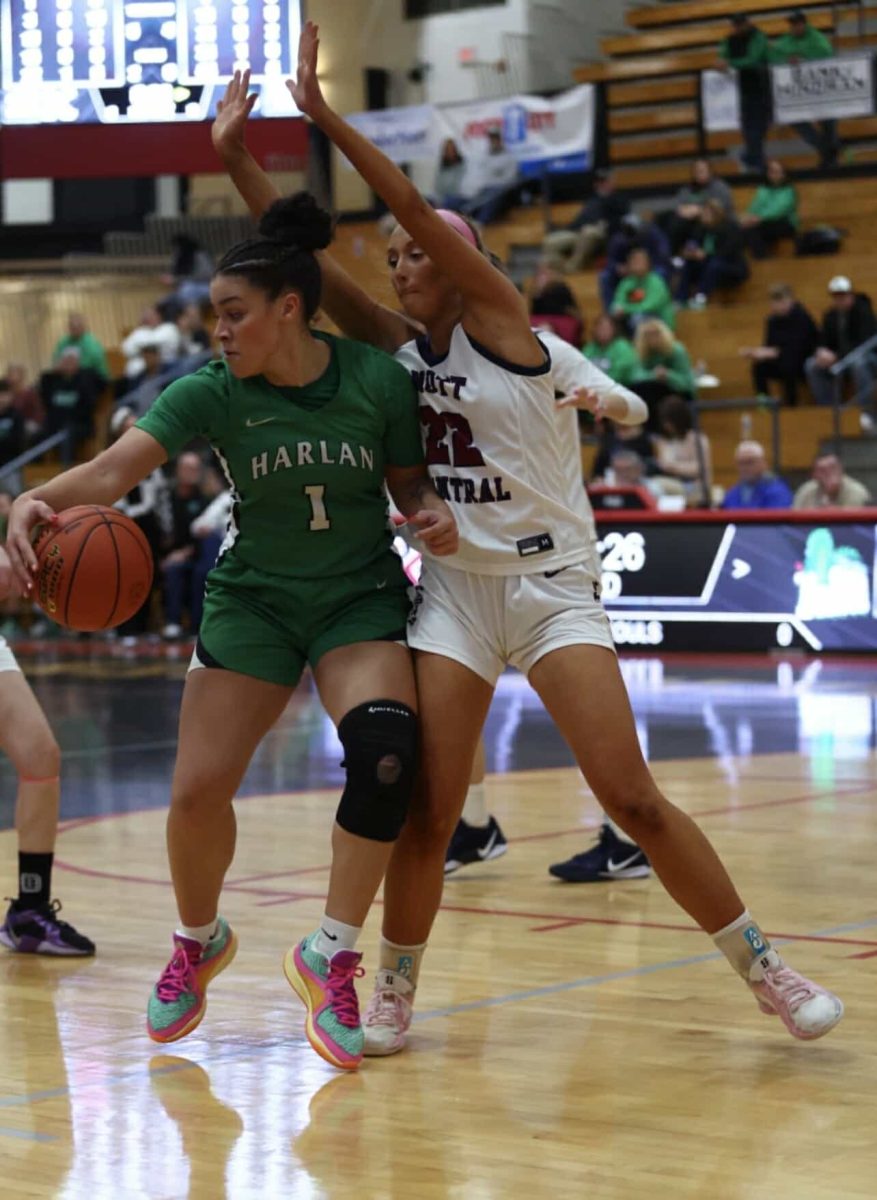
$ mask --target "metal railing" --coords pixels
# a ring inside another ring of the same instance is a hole
[[[70,431],[65,429],[55,433],[37,443],[12,460],[0,467],[0,482],[12,475],[17,477],[20,469],[36,459],[40,458],[49,451],[68,442],[71,436]]]
[[[827,369],[833,380],[833,438],[836,448],[840,449],[841,439],[841,408],[843,404],[843,378],[846,372],[852,370],[863,360],[877,358],[877,334],[875,334]],[[850,406],[860,404],[867,393],[873,400],[877,362],[872,367],[869,381],[855,392],[849,402]]]

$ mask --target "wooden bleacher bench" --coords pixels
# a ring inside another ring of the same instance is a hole
[[[760,14],[779,11],[788,12],[796,9],[811,10],[831,7],[825,0],[803,0],[799,3],[786,0],[686,0],[679,3],[655,4],[642,8],[628,10],[625,16],[626,23],[637,29],[730,17],[737,12],[747,13],[757,21]]]
[[[691,76],[641,82],[608,84],[607,97],[610,108],[614,110],[627,106],[656,105],[674,101],[696,99],[698,92],[697,80]]]
[[[621,55],[661,53],[674,50],[709,45],[717,47],[729,32],[729,24],[727,20],[720,23],[687,24],[662,27],[645,33],[629,34],[602,39],[600,45],[603,53],[610,56]],[[846,8],[835,11],[829,10],[813,12],[808,19],[811,26],[822,31],[829,31],[835,28],[837,21],[855,15],[857,8]],[[755,22],[760,30],[771,38],[788,32],[787,12],[782,15],[756,18]]]

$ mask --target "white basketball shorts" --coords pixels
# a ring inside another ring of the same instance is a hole
[[[413,649],[440,654],[460,662],[493,686],[507,664],[527,675],[540,658],[561,647],[580,644],[597,645],[615,651],[610,624],[600,599],[599,581],[587,565],[577,564],[553,572],[503,576],[479,575],[443,566],[432,560],[424,561],[422,578],[409,620],[408,643]]]
[[[11,671],[20,671],[20,668],[16,660],[10,647],[4,638],[0,635],[0,672]]]

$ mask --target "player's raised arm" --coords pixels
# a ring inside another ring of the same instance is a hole
[[[496,269],[480,249],[439,216],[410,180],[377,147],[334,112],[323,97],[317,74],[319,40],[317,25],[308,21],[301,32],[296,80],[287,83],[298,108],[313,120],[343,153],[367,183],[382,198],[405,231],[433,262],[441,264],[442,273],[453,281],[464,299],[464,327],[491,349],[522,365],[539,365],[543,360],[542,350],[531,333],[525,301],[510,280]]]
[[[421,328],[404,316],[373,300],[325,250],[316,254],[322,275],[321,306],[345,335],[392,353],[421,332]],[[237,190],[247,205],[252,216],[258,220],[281,195],[271,179],[248,151],[245,139],[246,124],[257,96],[249,93],[250,72],[235,73],[218,105],[211,131],[214,146]]]
[[[20,495],[14,502],[10,512],[7,536],[7,550],[17,581],[26,592],[32,587],[32,574],[37,570],[37,562],[29,536],[36,525],[52,520],[55,513],[80,504],[111,505],[167,460],[166,452],[156,439],[140,429],[134,428],[128,431],[114,444],[87,463],[71,468],[42,485]]]

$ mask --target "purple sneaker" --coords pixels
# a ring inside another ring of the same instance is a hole
[[[95,944],[57,916],[62,907],[58,899],[34,907],[23,907],[19,901],[12,900],[3,924],[0,928],[0,943],[17,952],[40,954],[52,956],[91,956],[95,954]]]

